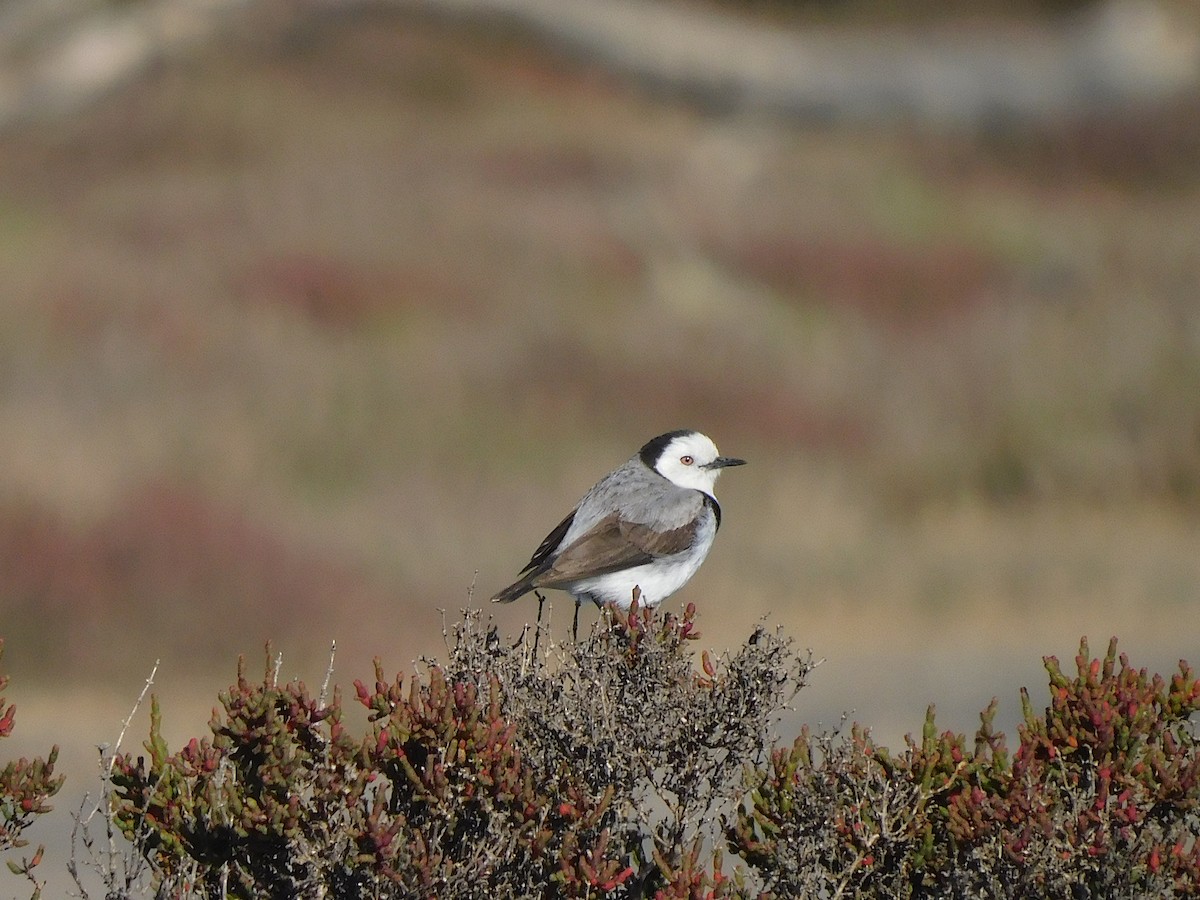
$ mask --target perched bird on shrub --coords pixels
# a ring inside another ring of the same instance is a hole
[[[599,605],[610,603],[627,610],[636,595],[641,605],[656,606],[688,582],[707,556],[721,522],[721,509],[713,493],[716,480],[724,468],[745,464],[743,459],[721,456],[711,438],[692,430],[676,430],[651,439],[632,458],[599,480],[541,543],[515,583],[496,593],[492,601],[508,603],[537,588],[556,588],[570,593],[576,601],[576,627],[579,605],[586,601]]]

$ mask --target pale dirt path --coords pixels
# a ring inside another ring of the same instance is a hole
[[[530,30],[552,45],[629,77],[653,89],[716,107],[765,110],[817,120],[891,121],[904,118],[934,125],[978,128],[1024,120],[1042,121],[1092,110],[1168,99],[1200,85],[1200,34],[1195,21],[1172,16],[1151,0],[1108,0],[1088,14],[1043,27],[815,31],[786,29],[698,5],[628,0],[384,0],[398,8],[480,24],[503,21]],[[243,10],[256,10],[255,0],[159,0],[116,6],[79,3],[73,10],[39,0],[10,0],[0,7],[0,130],[46,115],[66,114],[136,77],[157,60],[177,55],[213,38]],[[346,9],[351,0],[309,0],[308,13]]]

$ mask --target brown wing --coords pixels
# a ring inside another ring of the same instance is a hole
[[[641,565],[660,557],[672,555],[686,550],[695,538],[696,522],[665,532],[657,532],[644,525],[620,519],[615,513],[604,518],[560,553],[552,565],[533,579],[533,585],[539,587],[555,587],[581,579]]]
[[[521,570],[520,574],[532,571],[542,565],[559,545],[570,527],[576,514],[577,510],[572,510],[545,538],[534,552],[528,564]]]

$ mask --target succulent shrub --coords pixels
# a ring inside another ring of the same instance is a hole
[[[0,852],[26,847],[29,843],[22,835],[33,822],[53,809],[48,802],[61,788],[64,778],[53,773],[59,750],[55,744],[45,759],[38,757],[7,762],[0,772]],[[38,879],[34,870],[42,861],[44,850],[40,845],[31,856],[6,862],[11,873],[23,876],[32,884],[34,898],[40,897],[43,884]],[[14,729],[16,708],[0,695],[0,738],[8,738]],[[8,687],[9,677],[0,673],[0,693]],[[0,639],[0,657],[3,653],[3,641]]]
[[[801,733],[790,747],[775,748],[767,765],[747,768],[747,800],[726,831],[730,845],[754,870],[773,896],[1126,898],[1193,896],[1200,890],[1200,748],[1192,718],[1200,708],[1200,684],[1185,661],[1170,681],[1131,666],[1112,640],[1103,659],[1093,659],[1082,640],[1073,678],[1065,675],[1054,656],[1044,660],[1050,683],[1050,705],[1039,715],[1025,690],[1018,746],[1010,758],[1002,735],[992,731],[995,700],[983,714],[971,749],[964,735],[937,731],[931,706],[920,742],[910,739],[904,752],[895,756],[874,744],[867,732],[855,726],[847,737]]]
[[[695,611],[660,613],[635,607],[628,611],[605,610],[595,628],[578,642],[555,643],[544,629],[507,642],[474,611],[447,630],[444,661],[425,660],[416,675],[388,677],[377,660],[373,679],[354,682],[353,700],[365,715],[362,734],[351,734],[337,689],[327,703],[297,682],[279,685],[270,658],[262,681],[248,679],[242,666],[210,724],[209,735],[171,754],[163,741],[155,702],[145,754],[115,757],[110,814],[152,872],[148,887],[160,897],[580,897],[1100,898],[1181,897],[1200,894],[1200,751],[1193,718],[1200,709],[1200,684],[1186,662],[1170,680],[1133,667],[1113,642],[1099,660],[1082,641],[1073,675],[1048,656],[1049,705],[1038,712],[1025,691],[1015,751],[993,727],[996,701],[984,711],[974,737],[938,729],[932,706],[920,736],[893,754],[860,726],[778,742],[777,722],[813,667],[780,635],[758,627],[742,645],[720,655],[696,651]]]
[[[744,874],[722,872],[721,822],[737,808],[743,766],[765,760],[775,718],[801,685],[810,667],[783,638],[759,629],[739,651],[717,657],[703,652],[698,666],[687,646],[695,640],[694,609],[660,616],[635,607],[628,612],[607,610],[590,636],[569,644],[505,644],[471,612],[448,635],[447,661],[427,661],[423,676],[387,678],[377,660],[372,682],[355,681],[354,699],[367,711],[366,734],[354,738],[345,725],[339,691],[326,706],[299,682],[278,685],[270,659],[262,682],[248,680],[243,665],[210,723],[210,735],[170,754],[161,737],[159,706],[153,702],[146,754],[116,756],[112,776],[115,821],[152,867],[155,892],[163,897],[453,897],[741,896]]]

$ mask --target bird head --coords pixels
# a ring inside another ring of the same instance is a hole
[[[714,442],[703,434],[688,429],[666,433],[651,440],[640,451],[641,460],[648,467],[680,487],[697,490],[712,495],[716,481],[724,468],[745,464],[743,459],[721,456]]]

